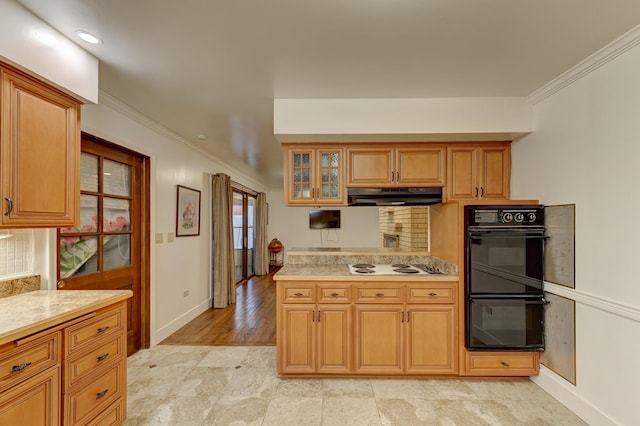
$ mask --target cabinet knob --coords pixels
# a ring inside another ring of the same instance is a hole
[[[57,288],[60,289],[64,288],[66,284],[64,280],[61,280],[57,282]]]

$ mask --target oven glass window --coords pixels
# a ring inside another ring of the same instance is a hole
[[[513,235],[502,237],[493,235],[487,236],[481,234],[469,236],[469,263],[468,268],[470,288],[469,292],[473,294],[539,294],[542,288],[542,248],[543,240],[540,236],[526,235]]]
[[[543,332],[543,302],[539,300],[509,299],[472,299],[469,304],[470,316],[467,345],[471,349],[485,349],[490,350],[503,349],[507,347],[514,349],[544,349]]]

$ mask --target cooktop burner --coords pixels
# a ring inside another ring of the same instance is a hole
[[[428,273],[421,269],[409,264],[359,264],[348,264],[350,273],[355,275],[362,274],[385,275],[396,275],[419,274],[424,275]]]
[[[394,271],[399,273],[408,274],[412,274],[419,273],[421,272],[417,269],[413,268],[409,266],[410,267],[403,267],[395,268]],[[392,267],[395,267],[397,265],[392,265]]]
[[[376,273],[376,271],[372,269],[368,268],[364,268],[360,267],[358,269],[355,265],[354,267],[354,272],[360,274],[372,274]]]
[[[391,266],[395,268],[411,268],[411,265],[405,264],[392,264]]]
[[[376,266],[372,264],[354,264],[353,267],[358,269],[363,268],[373,268]]]

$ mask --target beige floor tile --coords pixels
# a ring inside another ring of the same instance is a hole
[[[199,363],[209,351],[208,347],[198,346],[179,346],[159,345],[152,348],[139,351],[128,359],[128,365],[133,366],[167,366],[192,367]]]
[[[422,399],[377,399],[376,403],[380,416],[382,425],[436,425],[440,424],[438,420],[433,402]]]
[[[203,358],[198,364],[199,367],[235,367],[241,365],[250,348],[248,347],[232,347],[227,346],[223,347],[214,347],[216,350],[209,350]]]
[[[225,394],[228,385],[232,377],[236,373],[236,368],[202,367],[196,367],[179,383],[170,391],[171,394],[184,397],[195,396],[221,396]]]
[[[422,384],[419,380],[411,379],[370,379],[375,398],[397,398],[401,399],[408,398],[416,398],[421,399],[425,397],[425,396]]]
[[[280,379],[276,392],[276,396],[306,397],[318,397],[322,395],[323,379]]]
[[[225,394],[231,397],[255,397],[259,398],[270,397],[274,395],[278,386],[280,381],[277,377],[274,369],[264,368],[242,367],[235,371],[228,384]]]
[[[477,395],[465,380],[449,379],[428,379],[418,381],[422,386],[425,399],[432,400],[473,400],[477,399]]]
[[[321,425],[322,411],[322,398],[276,396],[271,399],[263,424],[265,426],[302,425]]]
[[[253,425],[257,426],[262,425],[270,400],[269,398],[259,398],[251,397],[247,398],[235,397],[224,397],[217,400],[212,411],[205,421],[204,425]]]
[[[198,426],[203,425],[205,421],[212,411],[218,397],[213,396],[208,398],[204,397],[181,397],[171,396],[158,406],[154,415],[150,420],[152,425],[169,425],[192,426]]]
[[[346,425],[353,426],[374,426],[381,425],[380,415],[374,398],[353,398],[327,397],[323,399],[322,420],[322,424],[328,426]]]
[[[267,368],[271,368],[275,371],[276,367],[276,350],[275,346],[262,346],[260,347],[250,347],[246,355],[241,364],[243,366]]]
[[[164,402],[165,398],[160,396],[150,396],[143,398],[133,399],[129,395],[127,410],[127,418],[124,423],[124,426],[134,426],[153,425],[152,420],[155,416],[159,406]]]
[[[363,398],[372,397],[374,396],[371,381],[367,379],[339,379],[324,379],[323,382],[322,396],[327,397]]]
[[[128,392],[131,399],[136,399],[145,398],[149,396],[165,396],[173,389],[180,385],[181,381],[188,375],[193,368],[189,367],[161,366],[152,368],[148,367],[129,367],[127,372],[128,376]]]

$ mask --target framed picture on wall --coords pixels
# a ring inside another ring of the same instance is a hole
[[[200,214],[201,192],[198,190],[179,185],[177,185],[177,205],[176,228],[176,237],[191,236],[196,236],[200,234]]]

